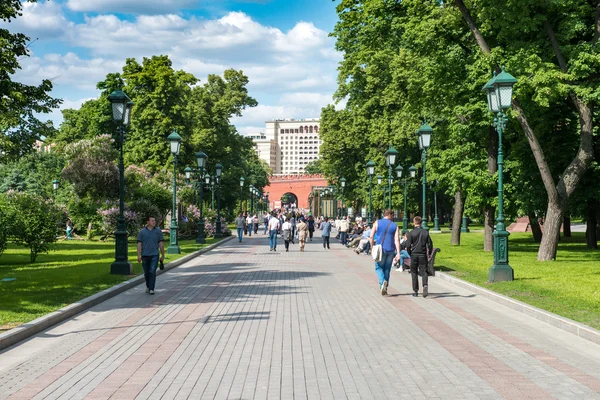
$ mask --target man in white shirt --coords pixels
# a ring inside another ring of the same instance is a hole
[[[278,218],[274,217],[271,217],[268,223],[270,251],[276,251],[277,241],[277,235],[280,228],[280,222]]]
[[[252,235],[253,223],[253,218],[251,214],[249,213],[246,219],[247,226],[248,236],[251,236]]]

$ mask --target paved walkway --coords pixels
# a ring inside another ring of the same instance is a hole
[[[332,242],[332,250],[326,252],[317,241],[308,244],[306,253],[299,253],[297,244],[286,254],[280,242],[276,253],[269,252],[266,237],[259,234],[239,244],[235,240],[159,277],[156,296],[145,295],[143,287],[134,288],[66,322],[0,354],[0,398],[21,399],[201,399],[501,399],[557,398],[562,399],[600,399],[600,347],[435,278],[430,280],[430,298],[410,297],[409,274],[393,271],[389,297],[379,295],[372,260]]]

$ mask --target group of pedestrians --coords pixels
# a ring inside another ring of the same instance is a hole
[[[257,234],[259,226],[259,219],[257,214],[245,213],[239,213],[237,217],[234,222],[236,227],[238,237],[238,241],[241,243],[244,235],[252,236],[252,233]]]
[[[370,236],[370,244],[372,249],[375,245],[381,246],[381,255],[375,262],[375,269],[379,282],[381,295],[386,295],[390,280],[390,272],[394,262],[400,262],[400,269],[403,264],[404,258],[410,258],[410,270],[412,281],[413,296],[417,298],[419,290],[419,274],[422,280],[422,297],[427,297],[429,292],[427,271],[428,255],[434,246],[428,231],[421,227],[422,218],[416,215],[413,220],[414,229],[407,234],[402,247],[398,226],[392,221],[393,215],[393,210],[385,210],[383,218],[374,223]]]
[[[401,237],[399,228],[393,220],[393,210],[386,210],[382,218],[376,221],[372,227],[368,224],[362,225],[362,220],[353,234],[352,240],[348,243],[348,234],[351,230],[351,219],[347,217],[334,221],[342,245],[350,247],[356,245],[358,254],[367,246],[373,251],[375,262],[375,269],[379,283],[381,295],[387,295],[391,270],[394,263],[399,263],[399,270],[403,267],[405,259],[410,259],[410,270],[412,281],[413,296],[417,297],[419,292],[419,274],[422,280],[422,296],[427,297],[429,293],[427,269],[428,255],[433,250],[433,244],[428,231],[421,227],[422,219],[418,216],[413,218],[414,229]],[[311,241],[317,224],[321,232],[323,249],[330,250],[330,239],[334,226],[329,218],[325,217],[316,220],[312,215],[303,213],[293,213],[286,216],[282,211],[264,214],[265,232],[269,233],[269,243],[270,251],[277,252],[277,236],[282,235],[286,252],[289,252],[290,244],[295,244],[294,239],[297,238],[300,246],[300,251],[304,252],[307,239]],[[138,262],[142,263],[146,284],[146,293],[154,294],[158,262],[163,263],[165,251],[162,231],[156,225],[154,217],[149,217],[146,226],[139,232],[137,250]],[[258,233],[258,215],[240,213],[235,221],[239,242],[242,242],[243,234]]]

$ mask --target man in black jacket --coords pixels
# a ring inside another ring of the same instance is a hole
[[[427,297],[428,293],[428,277],[427,272],[428,252],[434,247],[428,231],[421,227],[422,218],[419,216],[415,216],[413,220],[414,225],[414,229],[408,234],[408,238],[406,242],[407,249],[411,257],[410,270],[412,278],[413,296],[417,298],[419,288],[418,275],[421,275],[423,287],[423,297]]]

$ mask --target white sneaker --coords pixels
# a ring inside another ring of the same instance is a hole
[[[381,286],[381,290],[380,291],[383,296],[387,295],[387,292],[388,282],[386,281],[385,280]]]
[[[428,286],[424,286],[423,289],[423,296],[424,298],[428,296]]]
[[[147,287],[145,292],[147,293],[150,293],[149,287],[148,289]]]

